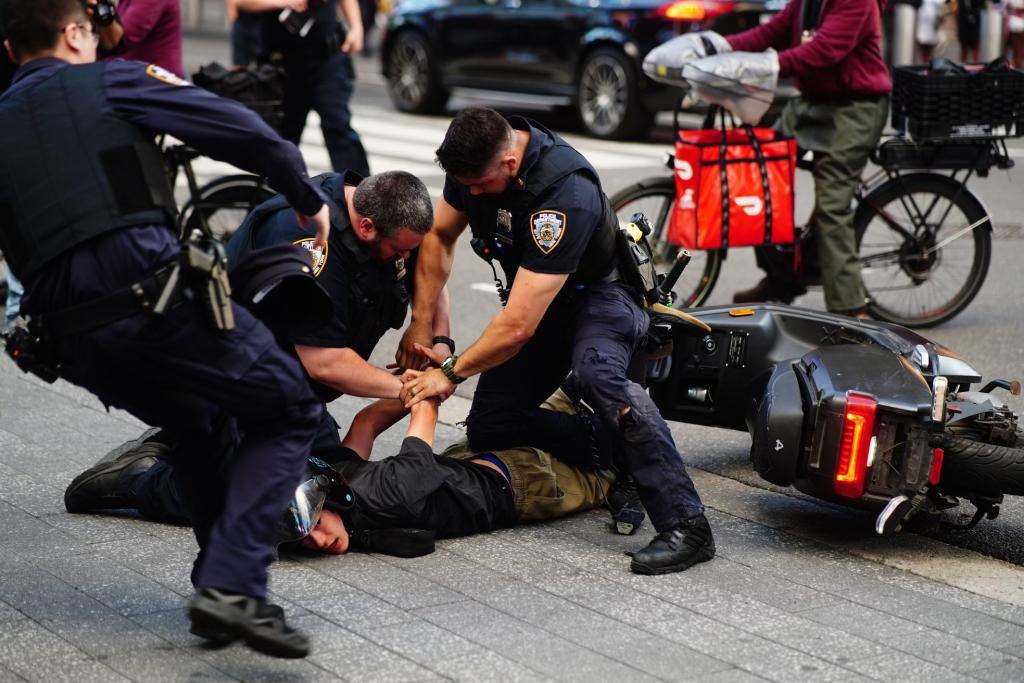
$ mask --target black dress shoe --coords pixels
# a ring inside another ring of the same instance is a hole
[[[137,506],[135,493],[133,488],[137,478],[149,469],[166,454],[168,446],[158,443],[146,443],[122,454],[117,459],[110,461],[102,461],[77,476],[66,489],[64,499],[66,510],[71,513],[82,513],[105,510],[133,508]]]
[[[287,625],[283,609],[264,600],[248,596],[227,593],[211,588],[202,588],[191,600],[188,607],[188,613],[191,623],[190,632],[218,645],[223,645],[239,639],[258,652],[281,658],[303,658],[310,653],[310,641],[304,633]]]
[[[634,573],[652,575],[683,571],[695,564],[713,559],[715,552],[715,545],[709,524],[704,514],[685,521],[673,528],[658,534],[649,545],[634,554],[631,564],[631,569]]]

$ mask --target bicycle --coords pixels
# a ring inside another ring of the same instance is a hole
[[[191,162],[201,155],[198,151],[180,143],[162,146],[171,188],[175,186],[179,171],[184,173],[189,193],[189,197],[178,213],[178,223],[182,237],[186,237],[197,229],[216,238],[222,242],[226,242],[254,207],[274,196],[275,192],[268,186],[264,178],[249,174],[238,174],[218,177],[200,187],[197,182]]]
[[[991,168],[1007,169],[1013,166],[1003,138],[915,142],[898,134],[879,144],[870,157],[878,169],[863,179],[855,196],[855,231],[864,284],[870,300],[867,312],[877,319],[910,327],[931,327],[955,317],[972,301],[984,283],[991,256],[991,218],[978,197],[965,185],[974,173],[985,177]],[[642,180],[615,193],[610,200],[621,221],[639,211],[644,213],[652,223],[652,245],[659,257],[666,258],[676,249],[664,239],[676,196],[675,178],[658,176]],[[720,274],[728,249],[693,252],[693,262],[675,287],[677,307],[696,307],[706,302]],[[714,106],[704,121],[704,129],[714,126]],[[668,156],[667,168],[674,168],[674,155]],[[678,111],[674,121],[677,134],[680,129]],[[808,168],[802,160],[797,167]]]

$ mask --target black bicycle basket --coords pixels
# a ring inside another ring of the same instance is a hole
[[[906,131],[916,140],[1007,138],[1024,135],[1024,71],[1010,69],[1004,58],[986,65],[959,65],[943,60],[935,60],[929,65],[898,66],[893,69],[892,121],[894,128]]]

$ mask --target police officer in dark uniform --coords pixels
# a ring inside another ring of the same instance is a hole
[[[237,0],[236,5],[240,13],[260,11],[263,18],[263,37],[264,59],[282,65],[286,73],[283,132],[284,137],[298,144],[311,109],[318,113],[333,169],[339,172],[350,170],[364,176],[369,174],[367,156],[358,135],[352,128],[349,104],[354,86],[355,74],[350,54],[362,50],[364,36],[358,0]],[[338,17],[339,8],[348,27],[341,25]]]
[[[296,360],[278,346],[267,328],[224,297],[219,260],[192,244],[184,260],[173,224],[174,207],[154,132],[172,134],[211,156],[269,177],[326,244],[329,212],[317,188],[308,181],[299,152],[245,108],[193,87],[157,66],[125,61],[95,63],[97,37],[80,0],[4,0],[3,13],[8,41],[20,66],[0,105],[0,248],[27,291],[22,310],[33,322],[13,348],[23,366],[54,378],[56,374],[93,392],[106,405],[122,408],[191,445],[173,462],[200,548],[191,577],[197,590],[189,605],[192,632],[218,643],[241,639],[258,650],[277,656],[304,656],[310,648],[306,637],[286,624],[282,609],[264,601],[273,526],[299,480],[322,410]],[[223,413],[231,414],[239,427],[234,459],[222,461],[210,443]]]
[[[422,354],[441,364],[406,384],[401,397],[410,405],[432,396],[448,396],[465,377],[482,372],[467,423],[469,446],[478,452],[527,443],[572,463],[596,436],[585,420],[536,408],[572,371],[586,402],[595,410],[606,433],[620,443],[622,455],[637,482],[640,497],[659,534],[648,546],[635,554],[631,568],[640,574],[680,571],[714,556],[714,544],[703,506],[663,419],[643,387],[627,379],[627,368],[650,324],[639,294],[622,283],[615,242],[619,225],[592,166],[559,136],[518,116],[507,120],[491,109],[475,107],[462,111],[452,122],[436,155],[447,174],[443,197],[436,206],[434,227],[424,242],[417,268],[413,317],[397,356],[403,367],[416,367]],[[433,300],[449,276],[456,240],[469,224],[477,251],[498,260],[510,284],[506,306],[495,316],[475,343],[459,355],[442,360],[426,347],[434,309]]]
[[[232,237],[227,250],[232,268],[259,250],[274,245],[297,244],[311,251],[314,275],[329,296],[334,312],[327,323],[313,330],[281,332],[280,342],[295,353],[310,379],[316,396],[325,404],[343,395],[396,399],[402,386],[400,377],[366,362],[381,337],[389,328],[399,328],[405,320],[409,301],[407,261],[418,247],[433,223],[430,196],[422,181],[403,171],[389,171],[362,179],[356,173],[326,174],[314,179],[329,201],[331,228],[327,249],[316,249],[314,238],[298,224],[283,195],[274,198],[255,208]],[[175,474],[166,461],[154,462],[154,451],[164,450],[158,445],[174,443],[168,434],[148,434],[140,438],[140,447],[149,442],[157,445],[128,450],[116,459],[105,459],[75,478],[64,493],[67,511],[80,513],[129,507],[140,509],[147,517],[169,521],[185,520]],[[344,456],[335,419],[325,410],[310,453],[332,465]],[[440,314],[435,332],[438,353],[454,352],[454,345],[447,333],[447,313]]]

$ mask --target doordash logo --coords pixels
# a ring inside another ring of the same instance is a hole
[[[762,213],[764,208],[764,203],[762,198],[757,196],[741,196],[734,199],[735,204],[742,209],[743,213],[748,216],[756,216]]]
[[[687,181],[692,179],[694,175],[692,165],[687,161],[676,158],[674,162],[674,168],[679,178],[684,181]]]

